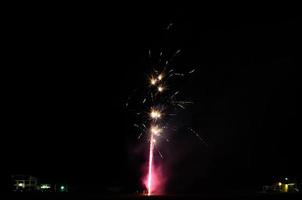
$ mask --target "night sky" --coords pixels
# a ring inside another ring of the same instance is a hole
[[[179,130],[170,143],[164,147],[167,178],[167,191],[176,192],[206,191],[216,187],[223,189],[241,187],[253,188],[268,183],[278,176],[302,177],[300,160],[301,156],[300,138],[301,130],[299,115],[301,108],[298,104],[301,100],[298,96],[300,89],[300,75],[297,68],[301,65],[301,15],[289,6],[272,7],[244,6],[239,9],[235,6],[185,5],[164,6],[160,5],[109,5],[69,5],[9,5],[4,16],[5,36],[1,36],[4,43],[2,55],[2,124],[1,163],[7,164],[7,174],[32,174],[44,180],[55,182],[67,182],[80,188],[120,186],[134,192],[140,185],[141,169],[146,157],[143,152],[144,144],[136,140],[137,133],[133,127],[134,117],[125,107],[126,100],[133,90],[146,84],[147,73],[150,69],[147,56],[149,48],[157,56],[161,50],[172,51],[181,49],[183,53],[176,59],[175,68],[180,71],[188,71],[195,67],[196,73],[182,84],[182,96],[192,100],[196,103],[176,118],[191,124],[208,143],[208,148],[193,136]],[[169,22],[174,24],[170,31],[164,31]]]

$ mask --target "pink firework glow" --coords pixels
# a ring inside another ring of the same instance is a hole
[[[159,135],[162,131],[163,130],[156,125],[152,125],[150,128],[149,153],[148,168],[148,172],[144,180],[144,185],[145,185],[147,189],[148,195],[149,196],[153,194],[161,194],[163,189],[164,179],[161,172],[162,172],[161,168],[159,166],[155,166],[154,161],[154,150],[156,143],[156,136],[160,136]]]
[[[148,186],[147,184],[148,191],[148,195],[151,195],[152,189],[152,176],[153,160],[153,156],[154,144],[153,133],[151,133],[150,142],[149,158],[148,173]]]
[[[153,161],[154,161],[153,157],[154,151],[154,141],[152,145],[152,143],[150,143],[150,149],[148,167],[147,174],[144,179],[143,182],[148,191],[147,192],[147,196],[154,195],[154,194],[158,195],[163,193],[164,187],[165,179],[162,174],[162,168],[158,166],[155,165]]]

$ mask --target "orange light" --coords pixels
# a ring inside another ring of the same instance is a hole
[[[159,92],[163,92],[164,88],[165,87],[159,86],[158,89]]]
[[[153,78],[152,77],[150,81],[151,85],[155,85],[157,82],[157,80]]]

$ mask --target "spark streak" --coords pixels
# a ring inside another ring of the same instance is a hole
[[[161,158],[164,159],[164,158],[160,151],[158,149],[158,152]]]
[[[205,139],[201,139],[203,138],[195,131],[191,128],[188,128],[188,130],[189,130],[194,134],[195,134],[196,137],[207,146],[209,145],[203,140]]]
[[[140,139],[143,133],[141,132],[139,136],[138,135],[137,139]]]
[[[195,69],[194,69],[189,72],[188,73],[190,74],[195,72]]]
[[[179,104],[177,104],[180,108],[185,109],[185,107],[183,105]]]
[[[166,30],[169,30],[173,25],[173,23],[170,23],[166,28]]]

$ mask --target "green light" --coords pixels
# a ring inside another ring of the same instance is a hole
[[[60,188],[61,191],[64,191],[65,189],[64,185],[63,187],[62,185]]]

